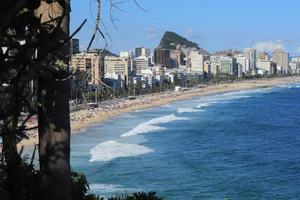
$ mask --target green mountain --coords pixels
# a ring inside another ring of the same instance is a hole
[[[203,52],[204,53],[208,54],[208,52],[200,47],[199,46],[197,43],[190,41],[187,39],[173,32],[167,31],[163,36],[161,40],[159,45],[161,48],[170,49],[176,49],[177,44],[178,45],[181,45],[181,47],[191,48],[195,48]]]

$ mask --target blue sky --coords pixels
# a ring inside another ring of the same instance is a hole
[[[117,28],[114,27],[110,20],[109,0],[102,0],[102,20],[112,40],[109,45],[111,50],[115,52],[122,50],[132,50],[137,46],[143,46],[153,48],[157,46],[164,32],[168,30],[173,31],[191,40],[196,42],[202,47],[211,52],[228,48],[241,49],[248,47],[254,47],[260,50],[271,51],[276,48],[283,48],[288,51],[293,55],[300,55],[300,0],[137,0],[139,4],[148,12],[144,12],[135,5],[132,0],[130,0],[118,6],[124,11],[113,9],[113,15],[116,20]],[[72,0],[71,30],[75,30],[78,25],[85,19],[89,21],[76,37],[80,39],[82,49],[86,47],[93,31],[94,23],[96,12],[96,0]],[[104,46],[104,42],[99,36],[92,47],[100,48]],[[103,26],[102,27],[103,32],[106,32]]]

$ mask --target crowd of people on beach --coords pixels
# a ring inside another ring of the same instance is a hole
[[[145,95],[136,96],[133,98],[116,98],[108,100],[98,102],[94,102],[91,104],[77,105],[79,106],[71,109],[70,118],[71,127],[73,132],[86,127],[92,123],[99,122],[121,113],[133,111],[139,109],[162,104],[166,102],[174,101],[181,97],[188,97],[207,93],[213,91],[222,91],[228,87],[228,84],[216,84],[212,85],[202,85],[198,87],[191,88],[179,91],[167,91],[159,93],[153,93]],[[35,116],[30,119],[26,125],[28,127],[33,127],[37,126],[37,117]],[[37,138],[38,133],[37,129],[33,129],[26,133],[29,138]],[[238,87],[233,85],[231,89]]]
[[[142,107],[146,105],[151,105],[156,102],[158,103],[166,99],[170,99],[174,98],[174,99],[180,95],[185,94],[190,94],[199,93],[199,90],[203,90],[203,88],[191,88],[193,89],[186,90],[181,92],[169,91],[161,93],[157,93],[137,96],[133,99],[123,98],[117,98],[99,102],[93,104],[93,106],[85,105],[87,106],[77,106],[81,109],[74,109],[70,114],[70,119],[72,130],[75,131],[86,126],[88,124],[96,117],[100,117],[100,120],[106,119],[113,115],[127,111],[129,111],[128,108],[133,110],[138,107]],[[38,118],[34,117],[27,122],[27,127],[32,127],[37,125],[37,119]],[[36,129],[26,132],[29,138],[36,138],[38,133]]]

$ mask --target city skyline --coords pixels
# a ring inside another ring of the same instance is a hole
[[[289,0],[282,2],[276,2],[268,0],[258,1],[243,1],[231,0],[226,2],[212,1],[203,1],[199,2],[193,0],[185,4],[178,0],[172,1],[168,0],[158,3],[151,1],[139,0],[140,5],[147,11],[145,12],[140,9],[131,2],[120,5],[124,13],[116,9],[113,14],[118,20],[116,22],[118,29],[114,27],[109,18],[109,7],[108,3],[104,1],[102,7],[102,18],[107,30],[102,32],[108,32],[112,39],[112,43],[109,48],[115,52],[123,50],[133,50],[137,46],[144,46],[154,49],[158,44],[165,31],[173,31],[197,43],[210,52],[231,48],[240,50],[249,47],[255,48],[259,51],[272,51],[275,49],[281,48],[291,53],[292,56],[300,54],[300,37],[298,37],[300,29],[295,26],[299,21],[300,14],[297,14],[296,6],[297,2],[293,0]],[[93,26],[93,22],[95,15],[95,3],[91,1],[91,5],[80,2],[75,2],[73,6],[71,21],[71,30],[75,29],[81,21],[87,18],[88,22],[76,37],[80,39],[82,44],[81,49],[85,48],[92,34]],[[93,47],[100,48],[104,46],[104,41],[98,38]],[[202,8],[200,13],[197,8]]]

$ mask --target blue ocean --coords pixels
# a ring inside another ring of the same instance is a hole
[[[293,200],[300,199],[300,84],[290,84],[275,87],[225,93],[195,98],[188,100],[180,101],[159,107],[124,114],[104,122],[93,126],[72,137],[71,160],[73,169],[85,173],[90,183],[91,192],[106,197],[117,194],[141,191],[153,191],[168,200],[175,199],[191,200],[206,199],[213,200],[236,199],[243,200],[260,199]]]

